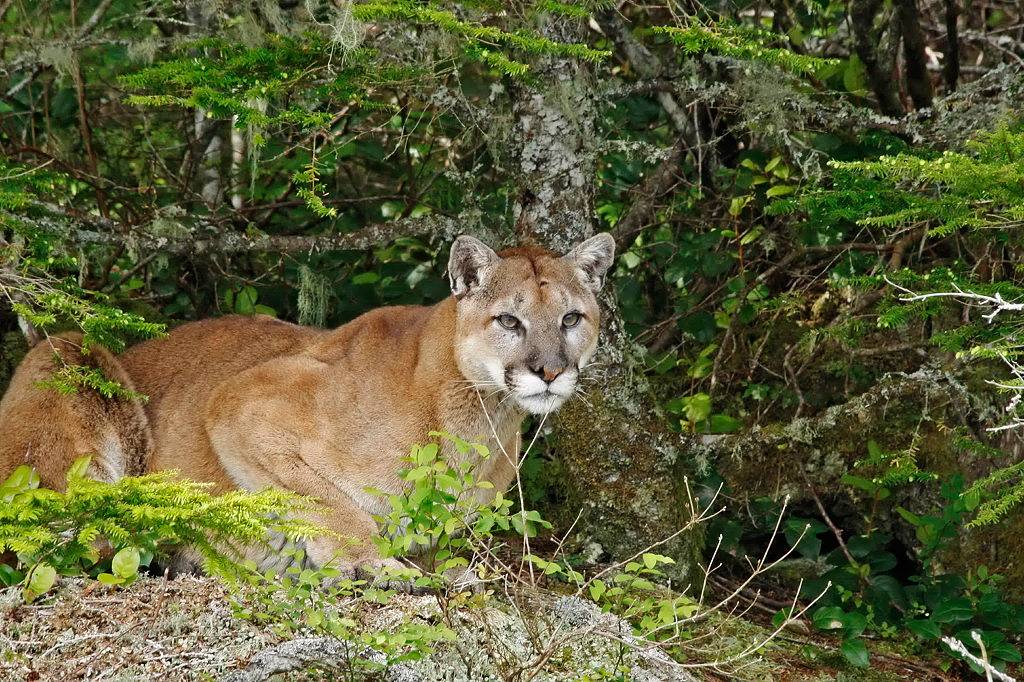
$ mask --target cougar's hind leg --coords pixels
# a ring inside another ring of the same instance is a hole
[[[107,379],[116,381],[131,392],[133,384],[116,357],[102,347],[93,346],[89,353],[82,353],[81,334],[69,333],[44,339],[31,350],[19,366],[0,404],[0,481],[22,463],[36,468],[43,486],[59,490],[64,489],[66,471],[76,459],[88,455],[92,457],[88,475],[99,480],[114,481],[122,477],[142,474],[152,443],[147,417],[139,399],[134,397],[107,398],[85,387],[67,395],[40,384],[68,365],[80,365],[99,369]]]

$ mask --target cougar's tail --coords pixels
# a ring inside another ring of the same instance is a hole
[[[106,398],[91,389],[81,388],[75,393],[64,394],[40,384],[68,365],[79,365],[99,369],[107,379],[120,383],[125,389],[134,390],[132,381],[117,358],[103,347],[93,346],[87,354],[82,351],[82,335],[77,333],[66,333],[45,339],[36,344],[18,367],[0,404],[0,483],[19,465],[28,464],[37,469],[44,487],[64,490],[66,469],[78,458],[87,455],[92,457],[88,475],[99,480],[113,481],[122,477],[143,474],[152,445],[152,439],[146,414],[140,400],[134,397]]]

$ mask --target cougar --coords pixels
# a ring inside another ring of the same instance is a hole
[[[319,499],[326,511],[315,519],[334,533],[308,542],[306,556],[320,566],[338,556],[350,568],[394,563],[380,558],[371,539],[379,532],[372,515],[388,511],[387,499],[368,493],[367,487],[398,494],[404,488],[399,473],[412,444],[427,442],[430,432],[445,432],[486,444],[493,455],[478,463],[477,476],[505,491],[514,479],[519,457],[521,425],[527,414],[546,415],[561,406],[577,389],[580,372],[592,357],[598,342],[600,312],[596,295],[614,258],[614,240],[600,233],[561,256],[531,245],[497,252],[475,238],[461,235],[452,246],[448,267],[452,295],[434,306],[387,306],[369,312],[334,330],[303,327],[265,316],[229,316],[183,324],[161,338],[143,342],[116,356],[97,346],[84,353],[80,334],[56,335],[36,345],[20,365],[0,405],[0,481],[20,463],[35,466],[45,486],[62,489],[65,471],[76,458],[91,454],[90,476],[103,480],[164,470],[213,484],[216,491],[274,486]],[[94,366],[148,400],[103,397],[85,390],[66,396],[39,385],[64,362]]]

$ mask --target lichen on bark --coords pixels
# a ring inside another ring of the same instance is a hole
[[[610,286],[602,294],[604,312],[601,349],[587,385],[587,397],[564,407],[554,419],[552,439],[567,476],[568,514],[580,513],[573,532],[597,554],[621,560],[669,538],[657,550],[677,560],[672,577],[685,583],[692,579],[702,543],[702,529],[679,533],[689,517],[682,488],[686,460],[681,437],[667,428],[656,401],[637,369],[640,351],[625,332]],[[560,56],[541,58],[531,83],[518,85],[513,104],[515,133],[511,140],[518,193],[512,216],[520,237],[537,241],[561,253],[595,232],[594,194],[596,177],[594,77],[592,67]],[[538,29],[547,37],[564,42],[582,42],[585,28],[581,22],[546,19]]]

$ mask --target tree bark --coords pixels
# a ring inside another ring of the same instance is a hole
[[[882,6],[882,0],[853,0],[850,11],[851,21],[855,39],[854,43],[857,54],[864,65],[872,88],[878,100],[880,110],[887,116],[900,117],[905,113],[897,92],[896,82],[893,76],[893,54],[884,47],[883,35],[885,26],[876,26],[876,18]],[[893,25],[888,30],[895,34]],[[897,40],[893,35],[891,42]]]
[[[898,9],[903,35],[904,58],[906,69],[906,77],[907,89],[915,108],[920,109],[931,107],[933,96],[931,78],[927,70],[926,42],[921,26],[921,17],[916,0],[899,0]]]
[[[944,58],[943,71],[947,94],[954,92],[958,85],[960,70],[960,63],[958,27],[958,18],[961,12],[957,0],[945,0],[946,48]]]
[[[668,538],[672,539],[653,550],[673,557],[677,563],[672,577],[684,585],[693,581],[695,563],[703,544],[700,531],[677,533],[689,517],[683,484],[685,469],[683,440],[667,429],[657,404],[640,372],[629,371],[641,365],[639,351],[624,331],[611,285],[601,295],[605,308],[600,349],[592,368],[598,368],[592,382],[586,382],[587,399],[574,401],[562,408],[553,421],[553,439],[565,473],[568,496],[567,515],[581,512],[573,533],[592,553],[622,559]],[[595,81],[592,67],[561,57],[546,57],[538,64],[533,88],[523,87],[515,93],[514,108],[518,147],[513,153],[519,191],[514,211],[517,231],[561,253],[595,231],[596,130]],[[583,25],[567,20],[549,19],[539,28],[547,37],[564,42],[581,42],[585,37]]]

